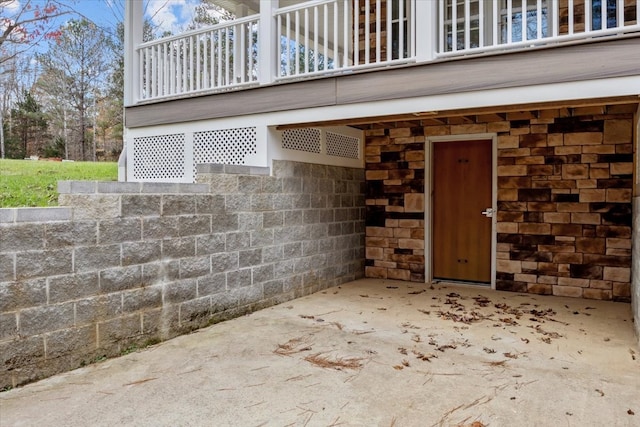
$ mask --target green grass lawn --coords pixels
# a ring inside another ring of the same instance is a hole
[[[61,180],[88,180],[111,181],[117,180],[117,162],[66,162],[19,160],[0,160],[0,208],[13,207],[35,207],[56,206],[58,197],[57,188],[57,182]]]

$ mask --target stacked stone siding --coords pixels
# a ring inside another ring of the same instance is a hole
[[[634,317],[634,324],[637,336],[640,342],[640,267],[636,263],[632,269],[632,280],[631,293],[632,309]],[[633,226],[633,238],[635,242],[640,242],[640,196],[635,196],[633,204],[634,215]],[[633,259],[640,259],[640,244],[633,244]]]
[[[368,15],[369,23],[369,51],[366,50],[366,32],[367,6],[365,1],[361,1],[359,4],[358,29],[358,60],[359,64],[371,63],[376,62],[377,58],[376,52],[378,35],[376,29],[377,16],[380,15],[380,53],[382,62],[387,60],[387,0],[380,0],[380,9],[378,12],[376,0],[369,1]]]
[[[424,193],[424,137],[488,133],[497,135],[498,154],[497,267],[496,288],[503,290],[624,301],[630,300],[631,248],[631,206],[633,171],[633,116],[636,106],[623,105],[497,114],[478,115],[472,124],[453,117],[444,124],[367,131],[367,204],[366,275],[370,277],[389,277],[420,281],[424,279],[424,251],[417,241],[420,227],[424,230],[424,201],[416,193]],[[417,221],[410,223],[400,221],[407,219]]]
[[[633,114],[616,113],[625,107],[600,107],[573,113],[560,111],[543,112],[540,117],[510,122],[510,131],[499,134],[498,199],[498,234],[497,289],[600,299],[628,300],[630,296],[631,234],[631,210],[633,159],[632,137]]]
[[[424,240],[425,223],[424,218],[424,175],[425,171],[424,128],[412,128],[382,129],[374,131],[368,131],[365,151],[366,163],[366,199],[366,277],[386,278],[420,282],[424,282],[425,278],[424,265],[425,261]]]
[[[62,182],[60,203],[67,207],[30,209],[0,209],[0,389],[39,379],[105,357],[117,355],[128,348],[162,340],[219,321],[362,277],[364,258],[364,176],[363,170],[283,161],[274,163],[274,176],[267,175],[268,169],[232,166],[204,165],[201,184]]]

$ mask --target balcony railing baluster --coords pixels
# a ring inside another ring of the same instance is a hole
[[[432,47],[421,50],[421,61],[458,56],[509,50],[513,51],[551,44],[586,41],[606,36],[616,37],[640,31],[640,0],[481,0],[440,0],[436,8],[416,8],[416,0],[312,0],[272,11],[219,24],[211,27],[141,44],[136,50],[140,72],[138,101],[151,101],[260,84],[258,69],[258,45],[270,38],[260,34],[260,20],[272,15],[277,45],[270,47],[271,56],[264,55],[275,72],[266,82],[350,72],[361,68],[382,67],[416,61],[417,45]],[[436,26],[432,32],[416,31],[416,26]],[[416,34],[426,34],[438,40],[417,39]]]

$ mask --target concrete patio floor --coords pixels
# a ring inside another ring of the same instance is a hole
[[[498,292],[483,288],[438,285],[434,287],[412,283],[363,279],[213,326],[116,359],[112,359],[0,394],[0,426],[111,426],[115,425],[190,426],[631,426],[640,425],[640,356],[628,304]]]

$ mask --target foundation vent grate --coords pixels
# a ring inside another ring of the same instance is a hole
[[[216,130],[199,132],[194,132],[194,165],[201,164],[216,163],[221,164],[244,165],[248,156],[257,154],[257,135],[255,127],[246,127],[240,128]]]
[[[359,157],[359,146],[360,140],[354,137],[330,132],[326,132],[326,147],[328,155],[347,158],[358,159]]]
[[[183,178],[185,173],[184,167],[185,159],[185,134],[171,134],[163,135],[134,138],[133,160],[134,178],[138,180],[165,180],[169,181]]]
[[[308,128],[301,129],[292,129],[284,131],[282,137],[282,148],[313,153],[321,153],[321,133],[320,129]]]

